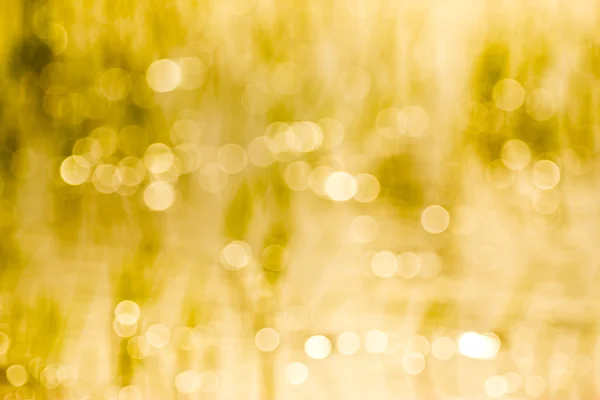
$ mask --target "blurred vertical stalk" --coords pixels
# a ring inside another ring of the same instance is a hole
[[[244,181],[239,187],[226,211],[225,218],[225,232],[228,238],[235,240],[247,240],[248,229],[252,218],[255,198],[260,198],[264,197],[267,204],[265,208],[269,209],[270,227],[262,243],[260,254],[270,247],[276,245],[285,248],[288,244],[290,235],[292,219],[290,205],[290,195],[281,175],[280,166],[275,165],[267,170],[266,175],[256,177],[252,187],[257,191],[251,191],[249,182]],[[266,260],[259,256],[262,287],[259,291],[253,311],[253,334],[267,327],[276,329],[279,289],[279,283],[286,268],[288,260],[283,255],[278,253]],[[261,380],[259,398],[266,400],[273,400],[277,398],[276,366],[277,350],[273,351],[259,351]],[[246,287],[246,283],[241,280],[241,276],[236,271],[233,277],[234,289],[238,294],[243,313],[246,305],[252,301],[254,293]],[[263,290],[267,290],[268,296],[264,297]]]
[[[19,207],[25,195],[24,182],[18,174],[19,162],[17,158],[19,150],[35,139],[41,139],[49,148],[53,143],[45,143],[44,136],[38,137],[37,132],[48,129],[41,106],[43,94],[38,85],[39,75],[46,64],[51,61],[52,55],[48,45],[34,35],[31,28],[35,6],[42,5],[43,1],[27,1],[22,3],[21,17],[22,19],[21,32],[14,34],[16,41],[9,53],[6,72],[10,80],[5,81],[5,89],[10,89],[2,92],[8,97],[3,98],[0,116],[2,127],[0,134],[0,141],[3,145],[2,152],[3,161],[0,170],[3,180],[3,191],[6,201],[1,204],[0,228],[5,239],[0,243],[0,273],[9,278],[16,278],[10,274],[19,274],[23,256],[19,243],[18,234],[25,213]],[[3,279],[4,284],[16,283],[18,279]],[[12,116],[10,111],[16,111]],[[33,161],[28,159],[24,162]]]
[[[290,193],[284,181],[279,167],[271,167],[270,186],[273,204],[272,222],[269,234],[264,241],[261,263],[263,268],[263,273],[272,293],[273,299],[271,306],[266,308],[265,313],[256,313],[256,324],[258,328],[270,326],[276,329],[277,313],[279,306],[279,284],[288,265],[289,260],[282,253],[264,258],[264,251],[271,246],[280,246],[285,249],[288,245],[291,231],[292,217],[290,205]],[[262,352],[262,366],[263,398],[267,400],[273,400],[277,398],[276,386],[276,351],[272,352]]]
[[[116,280],[117,284],[115,305],[124,300],[131,300],[136,302],[142,310],[148,299],[159,296],[160,289],[153,273],[154,265],[162,246],[162,230],[160,226],[164,221],[164,215],[140,209],[137,221],[141,228],[142,236],[132,256],[126,260],[122,268],[117,270],[118,276]],[[123,386],[132,385],[137,362],[130,357],[127,347],[129,338],[125,338],[121,340],[118,366],[118,371]],[[140,320],[138,329],[142,329],[144,323]]]

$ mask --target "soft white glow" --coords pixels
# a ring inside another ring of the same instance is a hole
[[[476,359],[493,359],[496,355],[499,349],[500,345],[499,341],[491,335],[484,335],[474,332],[467,332],[462,334],[458,341],[458,348],[460,353],[465,356]]]

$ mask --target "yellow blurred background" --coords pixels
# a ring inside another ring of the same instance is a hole
[[[192,399],[302,400],[428,399],[592,399],[600,393],[597,284],[600,187],[596,172],[600,166],[600,55],[599,2],[589,0],[6,0],[0,6],[0,389],[4,400],[56,399],[93,400]]]

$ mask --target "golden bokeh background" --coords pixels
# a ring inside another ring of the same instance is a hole
[[[194,399],[300,400],[428,399],[591,399],[600,394],[597,272],[600,261],[597,241],[600,218],[600,47],[599,2],[589,0],[5,0],[0,6],[0,391],[3,400],[63,399],[88,400]]]

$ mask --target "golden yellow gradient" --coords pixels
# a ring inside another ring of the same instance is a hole
[[[592,399],[600,397],[598,319],[600,188],[597,173],[600,157],[600,2],[590,0],[5,0],[0,8],[0,398],[6,400],[61,399],[86,400],[197,399],[295,400],[314,399],[375,400]]]

